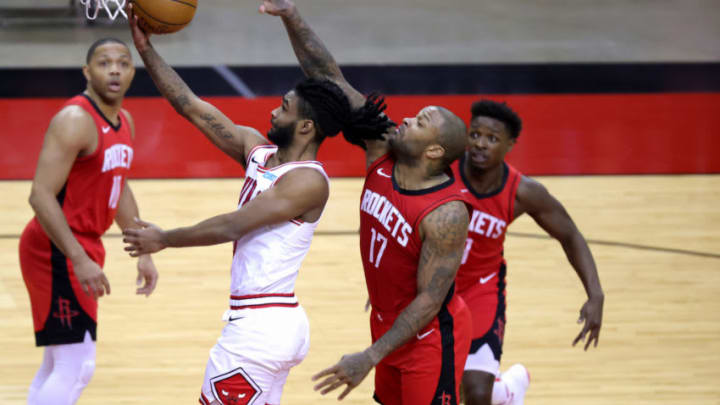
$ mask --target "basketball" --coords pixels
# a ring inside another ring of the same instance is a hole
[[[197,6],[197,0],[132,0],[134,13],[138,16],[138,24],[146,33],[160,34],[164,34],[176,32],[185,27],[193,19]]]

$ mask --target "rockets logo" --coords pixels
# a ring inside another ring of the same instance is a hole
[[[63,298],[64,297],[58,297],[57,303],[58,305],[58,310],[53,313],[53,317],[59,319],[62,326],[68,328],[72,330],[72,319],[78,315],[78,311],[72,310],[70,306],[71,301]]]

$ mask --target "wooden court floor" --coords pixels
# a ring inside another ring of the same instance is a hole
[[[704,176],[611,176],[538,178],[563,202],[591,244],[606,294],[605,315],[599,348],[585,352],[570,345],[580,328],[575,322],[585,294],[557,242],[547,239],[531,219],[523,217],[511,226],[505,250],[508,263],[508,323],[502,369],[520,361],[529,368],[533,379],[525,401],[528,405],[623,404],[720,404],[720,175]],[[114,293],[101,299],[97,367],[94,377],[78,404],[196,404],[207,355],[223,325],[220,318],[227,304],[231,245],[167,250],[154,257],[161,275],[158,288],[151,298],[134,296],[135,263],[123,253],[116,227],[104,238],[108,253],[106,268]],[[333,179],[331,187],[331,199],[299,277],[297,293],[310,318],[312,343],[308,358],[291,372],[283,399],[284,404],[336,404],[335,396],[325,398],[312,391],[311,375],[337,361],[342,354],[363,349],[369,342],[368,320],[363,308],[366,296],[357,242],[359,179]],[[21,279],[17,255],[18,235],[32,214],[27,202],[29,181],[0,181],[0,405],[24,405],[26,390],[41,360],[41,350],[34,347],[27,294]],[[131,182],[145,219],[165,227],[186,225],[234,208],[241,180],[151,180]],[[372,379],[371,375],[342,403],[371,405]]]

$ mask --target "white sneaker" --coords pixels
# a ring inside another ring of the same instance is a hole
[[[506,405],[523,405],[526,391],[528,389],[530,382],[530,375],[526,368],[521,364],[515,364],[502,374],[501,378],[508,388],[510,392],[510,397]]]

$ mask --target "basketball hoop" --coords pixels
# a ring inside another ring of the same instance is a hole
[[[124,10],[127,0],[79,0],[80,4],[85,7],[85,15],[88,20],[96,20],[100,10],[104,9],[109,18],[114,21],[120,14],[127,19],[128,17]],[[114,4],[113,8],[108,4]]]

